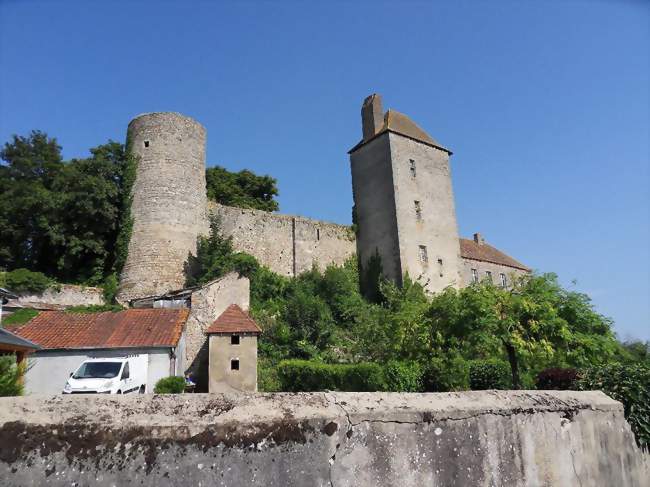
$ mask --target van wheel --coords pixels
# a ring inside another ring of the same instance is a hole
[[[143,384],[139,389],[139,394],[144,394],[145,392],[145,387]]]

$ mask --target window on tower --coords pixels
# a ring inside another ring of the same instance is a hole
[[[423,245],[420,245],[419,248],[419,257],[421,262],[426,264],[428,262],[427,247]]]
[[[443,277],[443,260],[441,259],[439,259],[437,260],[438,264],[439,276],[442,277]]]
[[[144,147],[147,148],[149,147],[149,142],[150,141],[146,140],[144,142]]]
[[[421,221],[422,217],[422,214],[420,201],[414,201],[414,205],[415,211],[416,220]]]
[[[414,160],[413,159],[409,159],[409,166],[411,175],[414,179],[416,176],[416,164]]]

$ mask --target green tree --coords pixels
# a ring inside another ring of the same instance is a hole
[[[56,270],[56,258],[52,254],[50,247],[52,237],[53,221],[56,217],[56,194],[52,186],[64,167],[61,156],[61,149],[56,140],[39,131],[33,131],[26,137],[14,135],[12,141],[5,144],[0,153],[3,162],[0,166],[0,267],[11,269],[22,267],[52,275]]]
[[[279,206],[275,198],[278,194],[277,180],[267,175],[259,176],[248,170],[244,170],[237,172],[232,172],[220,166],[215,166],[206,169],[206,185],[208,198],[224,205],[268,211],[277,211]]]
[[[563,289],[554,274],[524,276],[514,282],[512,289],[504,289],[485,282],[459,290],[449,288],[433,298],[428,314],[432,325],[432,335],[447,347],[459,349],[469,358],[499,358],[505,356],[511,368],[513,387],[520,388],[522,368],[529,370],[552,365],[581,366],[605,362],[612,357],[616,349],[616,344],[611,328],[611,321],[596,312],[586,295]]]
[[[220,218],[212,217],[210,223],[210,236],[200,236],[197,240],[197,251],[196,256],[190,256],[185,266],[186,286],[199,286],[218,278],[232,271],[236,271],[243,275],[250,277],[260,267],[255,258],[246,253],[234,252],[231,237],[224,237],[220,231]]]
[[[0,154],[4,164],[0,166],[0,266],[10,270],[23,267],[65,282],[101,283],[112,267],[118,224],[122,207],[123,175],[125,164],[125,151],[122,145],[112,141],[92,149],[90,158],[62,162],[59,144],[42,132],[34,131],[27,137],[14,136],[12,141],[6,144]]]
[[[109,143],[91,149],[91,157],[86,159],[74,159],[67,163],[56,179],[53,188],[57,195],[57,216],[51,238],[53,248],[57,256],[56,269],[57,277],[65,281],[77,281],[100,284],[112,268],[115,257],[115,246],[120,218],[122,198],[122,180],[126,158],[124,145],[109,140]]]

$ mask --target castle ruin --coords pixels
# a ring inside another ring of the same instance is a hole
[[[300,217],[224,206],[207,200],[205,177],[205,128],[191,118],[175,113],[151,113],[138,116],[128,126],[127,149],[138,160],[131,212],[133,227],[126,261],[120,280],[118,300],[123,303],[180,289],[184,286],[187,259],[196,252],[197,236],[208,234],[210,216],[218,216],[225,236],[232,236],[235,249],[253,255],[264,265],[281,275],[295,276],[316,265],[341,264],[356,252],[362,269],[374,255],[380,257],[384,276],[400,284],[406,273],[432,293],[449,286],[458,287],[486,278],[506,287],[514,275],[529,272],[527,267],[488,244],[477,233],[472,240],[459,238],[451,179],[450,158],[452,152],[433,139],[407,116],[394,110],[383,111],[381,97],[375,94],[367,97],[362,106],[362,140],[350,150],[356,234],[347,226]]]

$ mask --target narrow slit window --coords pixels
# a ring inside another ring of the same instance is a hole
[[[149,142],[150,141],[146,140],[144,142],[144,147],[147,148],[149,147]]]
[[[414,179],[416,176],[416,165],[415,160],[411,159],[409,159],[409,166],[411,175]]]
[[[320,240],[320,229],[316,229],[316,236],[317,240]]]
[[[239,359],[231,359],[231,370],[239,371],[240,363]]]
[[[417,222],[422,220],[422,214],[421,205],[420,201],[414,201],[415,214]]]
[[[472,277],[472,282],[474,283],[478,283],[479,279],[479,277],[477,269],[471,269]]]
[[[503,288],[507,287],[507,280],[506,275],[505,273],[501,273],[500,276],[501,281],[501,285]]]
[[[438,264],[439,276],[442,277],[443,277],[443,260],[441,259],[439,259],[437,260]]]
[[[423,245],[420,245],[419,248],[419,254],[420,260],[421,262],[426,264],[428,262],[427,247]]]
[[[231,335],[231,345],[239,345],[240,343],[240,336],[238,335]]]

